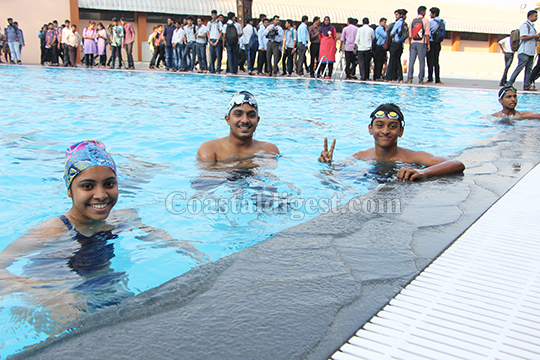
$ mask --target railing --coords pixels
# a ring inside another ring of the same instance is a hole
[[[338,63],[336,63],[336,69],[333,75],[333,79],[335,82],[335,78],[337,74],[339,67],[341,70],[339,80],[342,81],[345,74],[345,67],[343,64],[344,57],[344,53],[342,52]]]
[[[323,63],[324,59],[326,59],[326,65],[322,75],[321,78],[322,80],[326,76],[328,69],[328,60],[327,56],[324,56],[319,60],[315,75],[315,79],[318,80],[319,69]]]

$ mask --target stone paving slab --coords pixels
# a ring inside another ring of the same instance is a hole
[[[345,213],[341,214],[328,213],[283,231],[261,243],[215,262],[200,266],[164,284],[125,301],[117,307],[108,308],[82,321],[80,328],[13,357],[19,359],[164,359],[326,359],[462,233],[515,183],[540,161],[540,122],[532,120],[520,123],[488,140],[477,143],[455,155],[468,166],[464,174],[410,183],[395,181],[359,199],[399,199],[402,213],[388,214]]]

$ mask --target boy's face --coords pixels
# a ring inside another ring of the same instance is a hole
[[[372,135],[377,145],[384,149],[392,147],[397,144],[398,138],[402,136],[404,129],[401,124],[399,119],[391,119],[386,116],[382,117],[378,117],[374,118],[372,122],[368,127],[370,135]]]
[[[513,91],[507,91],[499,101],[502,106],[507,109],[514,110],[517,105],[517,93]]]

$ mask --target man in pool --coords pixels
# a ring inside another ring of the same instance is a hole
[[[258,153],[267,153],[279,155],[278,147],[274,144],[253,139],[253,135],[260,121],[258,114],[258,106],[255,98],[249,91],[243,91],[233,95],[230,100],[227,113],[225,119],[230,127],[230,134],[225,137],[204,142],[199,148],[197,154],[198,159],[207,162],[212,162],[236,160],[242,160],[252,158]]]
[[[540,119],[540,113],[534,113],[530,111],[521,112],[516,110],[517,102],[517,91],[512,85],[508,85],[501,88],[498,94],[499,103],[502,105],[503,109],[500,111],[493,114],[491,116],[502,118],[508,117],[516,120],[523,119]]]
[[[465,169],[464,164],[460,161],[434,155],[421,151],[415,151],[398,147],[398,138],[402,136],[404,131],[404,117],[399,107],[395,104],[387,103],[379,106],[370,114],[371,122],[368,126],[369,132],[374,138],[375,144],[373,148],[355,153],[353,157],[360,160],[375,160],[379,162],[395,162],[397,161],[408,164],[416,164],[424,166],[420,169],[407,166],[402,168],[398,171],[397,178],[404,180],[412,180],[426,178],[432,176],[439,176],[460,173]],[[331,163],[336,142],[335,138],[329,151],[328,146],[327,138],[325,138],[324,145],[324,150],[319,158],[319,162]]]

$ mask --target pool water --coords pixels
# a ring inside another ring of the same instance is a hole
[[[396,176],[380,176],[372,164],[357,162],[334,168],[317,162],[325,137],[338,139],[333,159],[341,162],[357,151],[374,145],[367,129],[369,115],[379,103],[394,102],[401,106],[407,126],[399,145],[443,156],[454,153],[479,140],[488,138],[505,127],[484,116],[498,110],[495,92],[437,88],[317,82],[305,79],[299,80],[188,75],[177,74],[15,67],[3,66],[0,71],[4,86],[0,90],[1,117],[0,122],[0,222],[4,231],[0,241],[0,250],[43,221],[66,212],[71,205],[62,180],[65,149],[71,144],[85,139],[98,139],[106,144],[118,165],[120,197],[115,209],[136,209],[144,224],[167,232],[174,240],[153,236],[136,227],[113,240],[114,256],[102,278],[81,278],[59,263],[35,260],[54,258],[74,247],[68,238],[35,254],[21,258],[8,268],[10,273],[46,283],[36,294],[0,290],[0,357],[4,357],[60,332],[73,321],[165,282],[200,264],[218,259],[262,241],[279,231],[314,217],[334,206],[369,192]],[[202,165],[194,160],[197,148],[204,141],[229,134],[224,115],[231,94],[247,89],[257,97],[261,119],[256,135],[257,139],[275,143],[282,153],[278,158],[260,156],[249,168],[231,164],[215,167]],[[79,312],[70,319],[55,316],[55,305],[73,296]],[[534,109],[532,96],[520,96],[520,108]]]

